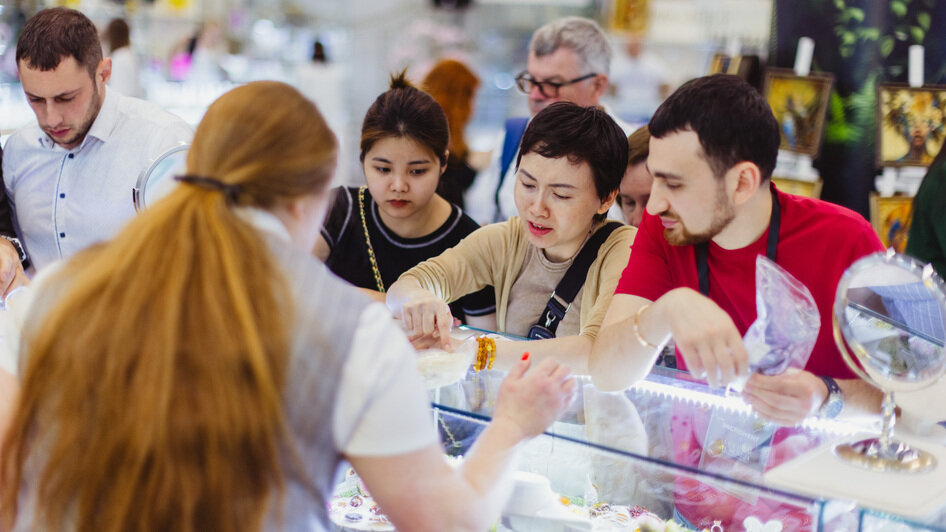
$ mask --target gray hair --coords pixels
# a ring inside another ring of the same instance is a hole
[[[552,21],[536,30],[531,38],[529,49],[537,58],[552,54],[561,47],[568,48],[576,53],[586,68],[595,73],[609,75],[609,70],[612,53],[611,48],[603,31],[595,21],[583,17],[571,16]]]

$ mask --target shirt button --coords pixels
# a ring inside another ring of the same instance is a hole
[[[69,159],[73,159],[74,158],[74,154],[73,153],[69,153],[68,156]]]
[[[62,232],[59,234],[60,238],[64,238],[66,236],[64,232]]]
[[[65,194],[64,193],[60,193],[60,198],[65,198]]]

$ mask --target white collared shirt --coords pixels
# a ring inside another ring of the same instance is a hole
[[[34,267],[39,270],[58,259],[70,256],[91,244],[112,238],[135,213],[132,198],[132,191],[141,172],[162,152],[180,143],[190,141],[193,131],[184,121],[150,103],[123,95],[113,89],[106,89],[102,106],[86,137],[78,147],[68,150],[56,144],[34,123],[15,132],[9,139],[4,150],[3,175],[17,233]]]

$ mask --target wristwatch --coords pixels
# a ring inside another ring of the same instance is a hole
[[[820,376],[828,391],[828,394],[824,402],[819,409],[818,416],[825,419],[835,419],[841,412],[844,405],[844,400],[842,390],[833,378],[825,376]]]
[[[25,251],[19,239],[18,238],[5,235],[0,235],[0,237],[6,240],[11,243],[11,244],[17,252],[20,259],[21,263],[25,262],[27,258]]]

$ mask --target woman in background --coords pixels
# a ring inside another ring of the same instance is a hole
[[[444,59],[437,62],[426,76],[422,85],[425,91],[434,98],[446,114],[449,125],[450,140],[448,148],[449,152],[447,167],[441,178],[437,188],[437,193],[446,200],[462,208],[464,207],[463,194],[471,185],[476,175],[476,171],[468,162],[469,150],[465,138],[465,128],[472,115],[475,95],[480,83],[478,78],[464,63],[451,59]]]
[[[130,29],[125,19],[118,18],[110,20],[102,36],[112,62],[112,74],[108,82],[108,86],[115,89],[122,94],[129,96],[141,98],[143,96],[139,79],[139,70],[137,58],[131,48],[130,37]]]
[[[367,111],[362,128],[360,156],[367,186],[338,188],[314,252],[333,272],[356,286],[370,291],[377,300],[383,301],[383,294],[403,273],[417,264],[450,248],[479,227],[459,208],[435,193],[447,166],[449,135],[445,113],[431,96],[410,85],[402,73],[392,78],[390,90],[380,95]],[[459,300],[452,307],[453,315],[471,325],[490,330],[495,329],[495,303],[493,291],[487,287]]]
[[[644,211],[649,200],[653,179],[647,168],[646,163],[649,152],[649,145],[650,135],[647,125],[641,127],[628,136],[629,155],[628,160],[628,165],[621,182],[617,201],[627,224],[636,227],[640,225]]]
[[[332,275],[311,256],[337,155],[337,142],[316,107],[292,87],[278,82],[254,82],[230,91],[211,105],[196,131],[179,188],[133,220],[113,241],[88,249],[34,283],[19,367],[23,368],[18,403],[0,455],[0,529],[58,531],[196,531],[328,530],[327,504],[340,460],[349,460],[391,522],[400,530],[484,530],[497,519],[510,487],[508,476],[520,441],[540,434],[570,401],[574,386],[566,368],[547,361],[528,373],[529,357],[525,355],[502,385],[493,420],[458,469],[446,465],[409,345],[385,309]]]

